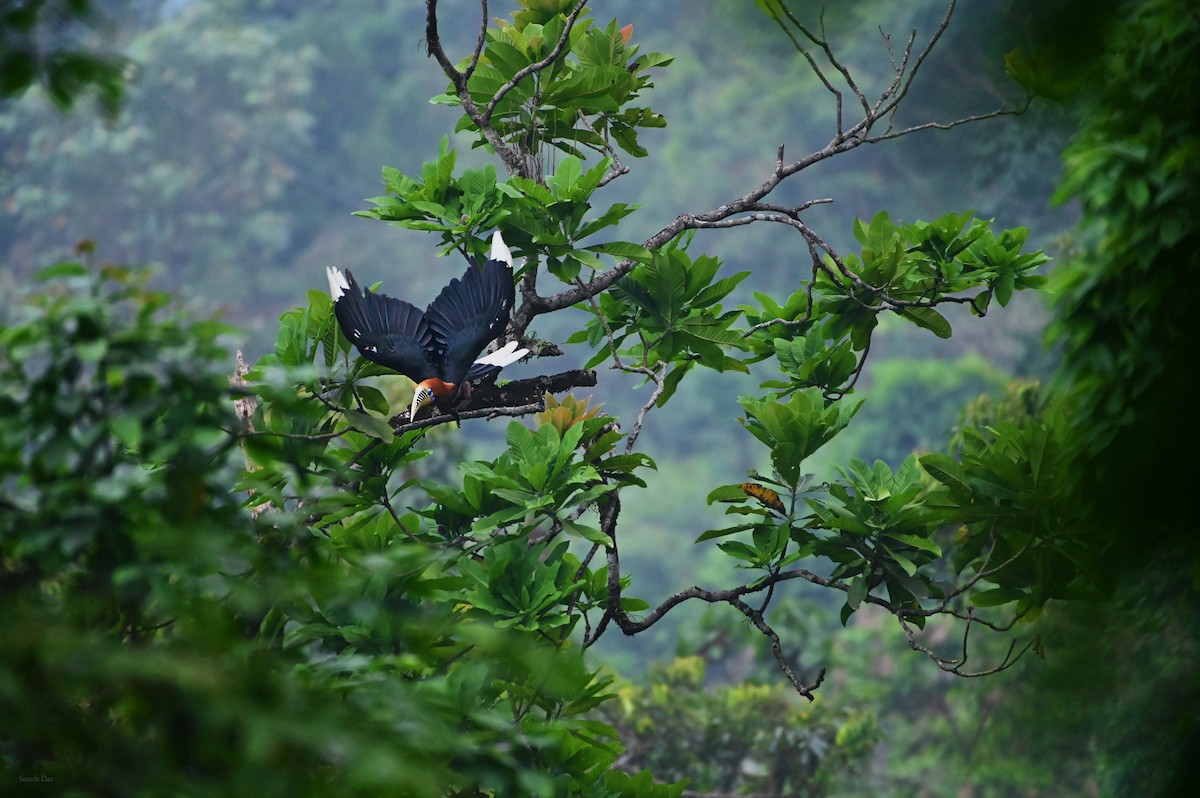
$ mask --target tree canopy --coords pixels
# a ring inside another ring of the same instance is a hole
[[[952,0],[927,31],[879,38],[881,71],[852,67],[833,42],[832,25],[775,0],[757,1],[778,50],[825,93],[822,144],[800,154],[779,145],[729,195],[677,212],[613,197],[670,120],[651,106],[653,88],[674,58],[641,46],[638,20],[596,18],[587,1],[523,0],[512,17],[494,20],[483,2],[473,34],[450,33],[438,1],[427,0],[423,43],[446,84],[434,100],[460,116],[419,168],[384,167],[384,192],[357,215],[425,234],[443,254],[478,255],[498,228],[517,256],[517,303],[504,336],[533,350],[540,375],[481,387],[457,412],[464,425],[509,418],[492,450],[459,458],[445,431],[449,414],[409,418],[403,386],[383,368],[354,355],[322,290],[282,316],[271,353],[233,368],[225,325],[178,310],[142,270],[99,262],[94,242],[38,274],[0,325],[0,712],[0,760],[6,775],[80,793],[676,796],[751,789],[770,794],[877,788],[852,777],[880,736],[870,713],[821,705],[832,649],[799,618],[808,606],[842,622],[881,618],[930,674],[995,675],[1045,647],[1037,617],[1054,604],[1132,595],[1112,567],[1129,542],[1080,511],[1092,479],[1113,480],[1109,445],[1156,423],[1135,409],[1144,383],[1169,386],[1180,324],[1169,270],[1142,263],[1195,266],[1194,226],[1175,204],[1197,159],[1185,120],[1123,107],[1119,88],[1081,94],[1095,111],[1068,151],[1064,194],[1081,193],[1085,216],[1105,225],[1068,272],[1060,329],[1071,355],[1066,398],[1046,403],[1030,388],[973,407],[947,445],[813,474],[829,443],[868,418],[855,398],[883,320],[940,340],[1047,283],[1029,232],[956,208],[909,221],[877,208],[836,237],[812,220],[834,197],[802,193],[802,176],[857,149],[1021,115],[1035,96],[1061,92],[1040,57],[1009,54],[1010,98],[913,122],[907,104],[957,14]],[[654,473],[679,467],[648,430],[701,389],[738,421],[755,466],[707,484],[707,504],[724,508],[727,520],[690,538],[729,559],[734,577],[657,597],[622,564],[642,521],[626,510]],[[311,122],[287,112],[286,94],[308,92],[317,54],[292,51],[286,72],[240,70],[280,41],[250,26],[192,50],[198,65],[226,53],[218,78],[257,87],[214,137],[263,136],[262,160],[214,178],[211,196],[170,196],[157,225],[206,225],[227,181],[256,181],[261,204],[230,206],[253,218],[248,234],[272,236],[272,203],[286,201],[288,147],[304,148]],[[598,665],[588,649],[618,634],[637,637],[694,603],[723,611],[709,622],[749,628],[774,681],[705,694],[701,660],[684,658],[631,684]],[[1196,16],[1165,0],[1132,11],[1104,69],[1139,65],[1196,29]],[[765,227],[787,231],[787,281],[753,270],[732,271],[704,244]],[[640,384],[635,410],[622,418],[571,391],[603,386],[616,374]],[[1131,73],[1150,109],[1177,109],[1175,90],[1149,71]],[[1128,350],[1096,337],[1097,307],[1121,323]],[[185,27],[167,25],[145,47],[190,43]],[[1114,136],[1127,136],[1128,170],[1106,169]],[[1159,313],[1130,319],[1118,303],[1131,291]],[[1175,570],[1181,605],[1194,606],[1194,586]],[[1189,521],[1172,517],[1164,534],[1185,542]],[[232,250],[206,253],[215,268],[228,267]],[[260,110],[281,127],[244,127]],[[387,291],[401,283],[393,270],[376,270]],[[46,195],[20,197],[36,216]],[[184,14],[230,14],[220,3]],[[130,180],[172,178],[134,168]]]

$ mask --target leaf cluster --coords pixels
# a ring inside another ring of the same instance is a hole
[[[1021,227],[994,233],[990,221],[974,219],[969,215],[950,213],[931,221],[895,222],[882,210],[868,223],[857,219],[852,232],[861,246],[860,253],[836,257],[828,251],[813,263],[813,280],[781,304],[765,294],[755,294],[760,306],[742,306],[753,333],[749,340],[755,353],[750,362],[775,356],[787,380],[766,382],[763,386],[788,391],[815,385],[834,397],[852,388],[865,362],[880,313],[890,311],[898,317],[941,338],[952,337],[951,323],[936,307],[944,303],[967,304],[975,316],[985,316],[993,298],[1002,308],[1009,303],[1014,291],[1041,288],[1046,278],[1031,273],[1050,259],[1042,252],[1024,252],[1029,230]]]
[[[946,510],[948,522],[960,524],[952,563],[957,573],[969,568],[985,570],[994,587],[974,593],[971,599],[975,606],[986,607],[1015,602],[1017,613],[1035,615],[1049,599],[1078,600],[1097,599],[1111,590],[1110,578],[1100,560],[1095,533],[1077,524],[1070,506],[1078,488],[1077,453],[1068,445],[1069,425],[1061,410],[1053,410],[1042,419],[999,419],[985,426],[968,425],[961,433],[961,453],[957,460],[942,454],[923,455],[920,466],[941,484],[929,501]]]
[[[613,357],[627,360],[644,368],[669,367],[658,403],[660,407],[668,401],[684,376],[697,364],[719,371],[748,372],[744,364],[725,350],[743,348],[741,335],[731,327],[740,314],[736,311],[724,311],[718,303],[732,292],[749,271],[716,280],[721,261],[706,255],[693,260],[683,248],[671,247],[651,253],[607,244],[603,250],[635,258],[642,261],[600,298],[588,327],[573,334],[567,343],[587,343],[599,350],[587,363],[591,368]]]
[[[647,70],[668,65],[673,58],[660,53],[639,54],[639,46],[627,42],[615,19],[603,28],[593,24],[585,12],[571,25],[566,44],[555,55],[555,48],[567,32],[568,16],[559,3],[560,8],[525,8],[511,24],[500,21],[498,27],[487,29],[485,53],[467,81],[468,91],[478,106],[488,108],[490,122],[501,138],[528,154],[535,155],[545,146],[582,159],[586,150],[612,153],[615,146],[638,158],[648,153],[638,142],[638,128],[664,127],[665,119],[646,106],[632,105],[653,85]],[[475,146],[488,144],[469,115],[462,116],[455,130],[476,133]],[[446,94],[434,98],[432,102],[458,105],[461,99],[453,89]],[[544,68],[533,68],[544,61]]]

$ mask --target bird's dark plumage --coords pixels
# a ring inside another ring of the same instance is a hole
[[[457,383],[464,379],[476,358],[488,344],[502,334],[508,322],[515,297],[515,290],[511,268],[503,260],[488,260],[481,269],[470,267],[461,279],[453,279],[429,306],[424,315],[440,353],[440,373],[434,375],[449,383]]]
[[[420,385],[426,384],[439,403],[451,407],[469,388],[469,380],[479,378],[523,357],[528,350],[517,350],[515,344],[477,360],[481,352],[506,329],[515,299],[511,256],[498,232],[494,237],[491,256],[482,266],[470,265],[462,277],[453,279],[423,311],[405,301],[361,289],[350,271],[344,274],[331,267],[327,270],[338,324],[363,357],[409,377]],[[414,398],[413,413],[427,398],[420,403]]]
[[[410,303],[373,292],[369,289],[362,291],[350,271],[345,273],[346,291],[334,304],[335,314],[344,333],[365,358],[403,374],[418,382],[433,376],[440,376],[434,354],[437,350],[437,344],[432,330],[424,313]]]

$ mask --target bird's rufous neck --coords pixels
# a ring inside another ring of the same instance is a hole
[[[440,401],[452,398],[456,394],[458,385],[443,381],[437,378],[429,378],[420,383],[417,387],[418,391],[421,387],[428,387],[431,391],[436,399]]]

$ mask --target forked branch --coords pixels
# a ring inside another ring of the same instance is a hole
[[[917,32],[913,30],[898,53],[886,32],[882,35],[894,75],[878,96],[871,97],[828,41],[823,23],[815,31],[780,4],[782,15],[774,17],[837,106],[834,132],[825,145],[797,159],[788,161],[781,145],[764,179],[741,195],[706,211],[682,213],[644,241],[644,248],[657,251],[688,230],[733,228],[761,222],[787,225],[801,234],[813,262],[809,293],[820,271],[851,285],[863,304],[877,310],[929,307],[940,302],[969,302],[961,297],[929,296],[902,298],[871,285],[849,269],[836,251],[802,219],[813,206],[831,203],[833,198],[815,198],[792,206],[770,201],[770,196],[786,180],[819,163],[862,146],[933,129],[944,130],[1026,111],[1031,98],[1015,109],[1007,106],[947,121],[929,121],[899,128],[894,125],[895,116],[953,16],[957,0],[949,0],[945,13],[923,46],[917,47]],[[593,629],[585,616],[585,646],[593,644],[612,623],[629,636],[644,631],[681,603],[694,599],[733,606],[769,641],[778,664],[799,694],[809,697],[822,680],[823,671],[810,684],[800,679],[782,651],[779,637],[764,618],[767,601],[757,610],[745,598],[794,579],[848,592],[850,585],[802,569],[776,570],[753,583],[715,592],[695,586],[676,593],[639,618],[631,618],[621,607],[621,582],[617,528],[620,511],[619,490],[613,490],[598,501],[601,531],[608,537],[607,609]],[[472,97],[469,80],[484,53],[488,2],[481,0],[481,31],[465,70],[458,70],[444,51],[438,27],[437,0],[427,0],[426,40],[428,49],[448,77],[464,111],[512,174],[532,179],[529,159],[517,146],[505,142],[493,124],[497,107],[515,87],[553,65],[569,43],[570,33],[588,4],[579,0],[567,16],[563,32],[544,58],[521,69],[489,97]],[[965,671],[971,629],[978,624],[999,632],[1012,627],[977,617],[974,607],[961,607],[964,592],[1011,561],[992,567],[986,561],[973,578],[934,605],[921,608],[894,604],[878,596],[866,595],[864,602],[879,606],[897,618],[913,649],[925,653],[944,670],[964,676],[995,672],[1011,666],[1033,643],[1017,650],[1015,642],[1000,665],[973,673]],[[537,260],[530,262],[521,284],[520,305],[513,312],[508,334],[521,338],[537,316],[587,302],[598,312],[596,298],[633,269],[636,261],[629,258],[550,296],[537,293]],[[941,656],[918,639],[915,617],[950,616],[965,622],[961,653],[954,657]],[[644,375],[656,388],[639,415],[625,450],[631,451],[650,409],[664,390],[665,370],[650,363],[624,362],[612,331],[605,329],[615,368]],[[463,418],[511,410],[527,412],[532,403],[513,401],[489,409],[464,407],[459,414]],[[438,417],[413,424],[397,417],[397,432],[446,420]],[[749,332],[774,324],[807,324],[808,315],[801,321],[765,321]],[[629,170],[616,162],[604,183]],[[846,121],[845,97],[858,119]]]

